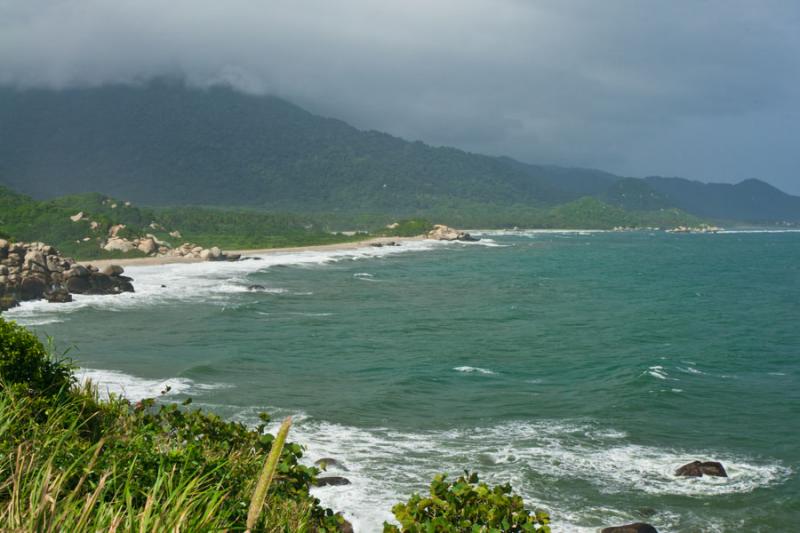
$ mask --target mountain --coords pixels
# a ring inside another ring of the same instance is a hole
[[[701,217],[761,222],[800,221],[800,198],[789,196],[762,182],[748,181],[735,186],[697,183],[677,178],[628,179],[598,170],[528,164],[505,157],[493,157],[413,142],[375,131],[361,131],[339,120],[318,116],[278,97],[247,95],[226,87],[192,88],[179,81],[159,79],[140,85],[121,85],[61,90],[0,88],[0,183],[40,199],[94,191],[146,205],[196,205],[257,208],[283,212],[378,213],[403,216],[482,209],[495,214],[496,223],[515,224],[514,220],[534,220],[523,211],[547,209],[589,196],[628,211],[647,212],[678,208]]]
[[[532,178],[499,159],[407,141],[376,131],[361,131],[339,120],[318,117],[280,98],[245,95],[228,88],[192,89],[176,82],[157,81],[144,86],[112,86],[92,89],[0,91],[0,179],[15,189],[40,197],[99,190],[107,194],[149,204],[244,205],[286,210],[376,210],[403,211],[424,208],[441,201],[457,199],[503,203],[550,204],[566,200],[569,196],[543,179]]]
[[[790,195],[762,181],[755,179],[748,179],[736,184],[710,183],[703,183],[675,177],[648,177],[644,181],[654,190],[668,197],[673,205],[699,216],[717,219],[772,223],[777,222],[800,222],[800,197]]]

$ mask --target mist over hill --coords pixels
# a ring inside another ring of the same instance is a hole
[[[704,184],[676,178],[628,179],[598,170],[527,164],[505,157],[494,157],[404,140],[378,131],[361,131],[340,120],[316,116],[281,98],[249,95],[225,87],[191,88],[179,81],[159,80],[140,85],[120,85],[64,90],[1,88],[0,93],[0,183],[38,198],[96,191],[148,205],[195,205],[242,206],[284,211],[364,212],[402,214],[480,204],[503,207],[548,208],[591,195],[605,203],[634,212],[676,208],[707,218],[759,222],[800,221],[800,200],[758,180],[748,180],[736,185]]]

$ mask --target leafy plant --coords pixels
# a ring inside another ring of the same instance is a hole
[[[549,533],[549,516],[543,512],[531,512],[525,509],[522,498],[512,494],[511,486],[507,484],[490,487],[485,483],[479,482],[478,474],[466,472],[453,483],[448,482],[445,475],[437,475],[431,484],[429,496],[412,495],[408,502],[395,505],[392,510],[401,527],[384,522],[384,533],[399,533],[400,531],[410,533],[438,533],[461,532],[481,533],[508,532]]]
[[[18,385],[39,393],[52,394],[67,388],[73,383],[72,368],[66,361],[55,359],[48,350],[34,334],[13,322],[8,322],[0,318],[0,389],[10,386]]]

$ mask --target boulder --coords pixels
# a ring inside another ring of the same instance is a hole
[[[115,285],[110,276],[103,273],[92,273],[89,279],[91,287],[90,293],[95,294],[104,294],[112,292]]]
[[[44,296],[47,301],[51,303],[67,303],[73,300],[72,296],[66,288],[62,287],[55,288],[56,289],[46,292]]]
[[[123,275],[124,271],[123,267],[116,265],[108,265],[102,270],[102,274],[109,276],[118,276]]]
[[[140,241],[138,245],[138,249],[142,252],[148,255],[158,252],[158,246],[156,242],[153,238],[148,237]]]
[[[69,217],[71,221],[76,222],[78,222],[84,218],[84,214],[81,210],[81,212]]]
[[[44,253],[36,249],[28,251],[24,256],[23,265],[23,269],[33,272],[45,273],[48,272],[46,259]]]
[[[337,528],[339,533],[354,533],[354,529],[352,524],[348,521],[346,519],[342,518],[341,522],[338,524],[338,528]]]
[[[136,248],[132,242],[126,239],[114,236],[114,237],[109,238],[105,245],[103,247],[104,250],[109,251],[121,251],[125,253],[129,252]]]
[[[117,237],[120,231],[126,228],[126,224],[118,224],[111,226],[109,230],[109,237]]]
[[[222,255],[221,249],[215,246],[209,249],[210,255],[211,255],[211,259],[214,260],[219,259]]]
[[[692,477],[700,477],[704,475],[720,477],[728,477],[726,470],[720,462],[712,461],[707,461],[703,462],[697,460],[682,466],[675,471],[675,476]]]
[[[66,287],[69,292],[75,294],[84,294],[89,293],[91,288],[91,284],[89,278],[88,271],[85,276],[74,276],[67,278],[66,283]]]
[[[625,525],[609,527],[602,529],[601,533],[658,533],[655,527],[646,523],[633,523]]]
[[[7,266],[5,265],[0,265],[0,276],[6,276],[9,274],[9,270]]]
[[[38,276],[31,276],[23,279],[20,285],[20,296],[22,300],[30,300],[39,299],[43,297],[47,288],[47,284],[45,280]]]
[[[211,251],[207,249],[203,249],[199,254],[199,258],[205,261],[206,260],[211,260]]]
[[[19,302],[15,295],[11,294],[2,294],[0,297],[0,311],[5,311],[15,307],[19,305]]]
[[[169,232],[169,234],[171,237],[179,239],[182,238],[182,234],[177,230]]]
[[[246,288],[250,291],[262,291],[266,290],[266,287],[262,285],[256,284],[252,284],[254,285],[250,285]]]
[[[241,254],[233,253],[231,254],[226,254],[224,257],[227,261],[234,262],[241,260]]]
[[[343,477],[337,476],[328,476],[326,477],[318,477],[315,482],[314,485],[318,487],[331,486],[340,486],[352,484],[349,480]]]
[[[87,277],[90,273],[88,269],[82,265],[78,264],[75,264],[68,270],[64,274],[65,278],[78,277]]]

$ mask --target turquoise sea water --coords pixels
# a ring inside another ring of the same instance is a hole
[[[171,398],[193,397],[195,404],[253,424],[259,411],[298,417],[292,436],[308,445],[308,460],[331,456],[344,462],[351,486],[316,489],[325,504],[344,511],[360,531],[378,531],[392,504],[425,487],[434,473],[474,470],[493,482],[509,481],[530,503],[552,511],[555,532],[587,531],[631,521],[649,521],[661,531],[797,531],[800,508],[800,233],[733,233],[713,235],[672,235],[660,233],[492,232],[479,244],[408,243],[396,248],[285,254],[232,264],[213,263],[130,268],[138,293],[119,297],[85,297],[67,305],[27,304],[8,315],[56,338],[95,381],[133,397],[152,396],[169,385]],[[729,479],[676,479],[673,469],[696,458],[721,460],[729,470]],[[267,290],[247,291],[255,283]]]

